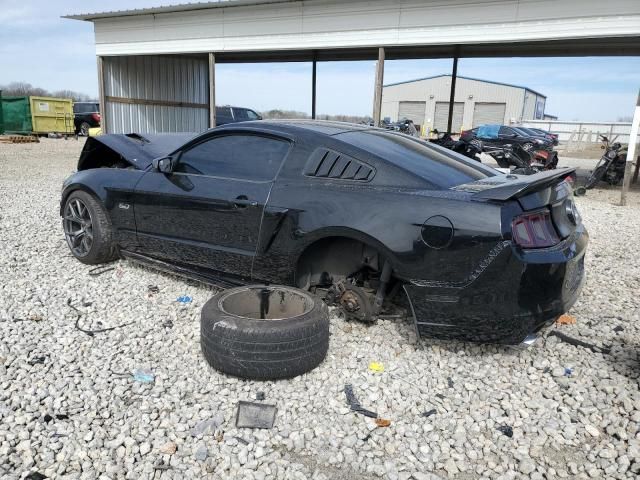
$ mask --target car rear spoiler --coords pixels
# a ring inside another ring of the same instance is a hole
[[[454,187],[453,190],[468,192],[473,194],[471,199],[505,201],[511,199],[518,198],[530,193],[541,190],[555,184],[559,183],[558,179],[563,180],[568,177],[572,177],[577,168],[564,167],[553,170],[544,171],[531,175],[517,175],[511,174],[499,175]]]

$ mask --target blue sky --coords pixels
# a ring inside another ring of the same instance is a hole
[[[50,90],[69,89],[97,95],[97,83],[92,23],[59,19],[64,14],[147,7],[180,2],[151,0],[100,0],[34,0],[30,1],[0,0],[0,85],[16,81],[24,81]],[[640,57],[612,57],[598,58],[540,58],[460,59],[459,75],[523,85],[547,95],[547,112],[566,120],[611,121],[632,115],[640,83]],[[219,104],[241,104],[264,110],[273,108],[290,109],[310,112],[310,85],[311,65],[307,63],[243,65],[236,64],[218,65],[216,77],[218,83],[217,98]],[[359,62],[332,62],[318,64],[318,113],[370,115],[373,92],[375,63],[371,61]],[[451,72],[451,59],[435,60],[387,61],[385,69],[385,83],[389,83]]]

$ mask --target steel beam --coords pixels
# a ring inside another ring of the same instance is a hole
[[[208,53],[209,89],[209,127],[213,129],[216,125],[215,86],[215,53]]]
[[[316,99],[317,77],[317,62],[314,55],[312,63],[312,115],[311,113],[312,119],[316,119]]]
[[[447,132],[451,134],[452,126],[452,120],[454,107],[455,93],[456,84],[457,76],[458,62],[458,58],[457,53],[453,60],[453,65],[451,79],[450,95],[448,117],[447,128]]]
[[[640,127],[640,92],[639,90],[629,139],[623,184],[621,194],[621,205],[625,206],[627,202],[627,195],[630,185],[634,162],[636,162],[636,145],[638,141],[638,135]]]
[[[373,118],[374,126],[380,126],[381,109],[383,89],[384,68],[385,54],[385,49],[381,46],[378,50],[378,60],[376,66],[375,88],[374,93]]]
[[[107,120],[107,110],[105,90],[104,75],[104,62],[102,56],[97,56],[98,85],[99,95],[100,111],[101,119],[100,124],[103,135],[108,133]]]

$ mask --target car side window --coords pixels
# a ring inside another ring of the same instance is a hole
[[[250,120],[257,120],[260,118],[258,114],[252,110],[247,109],[246,111],[247,117]]]
[[[269,181],[274,179],[290,147],[290,143],[284,140],[256,135],[240,134],[231,134],[208,139],[183,152],[180,157],[175,172],[190,174],[262,181]]]
[[[511,129],[512,128],[502,126],[499,131],[499,135],[508,135],[516,133]]]
[[[221,119],[225,121],[226,122],[228,122],[232,120],[231,109],[230,107],[216,107],[216,115],[217,119]]]

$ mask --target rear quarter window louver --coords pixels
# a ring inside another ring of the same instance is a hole
[[[371,180],[375,174],[375,170],[367,164],[347,155],[334,151],[326,149],[318,149],[313,152],[306,165],[304,172],[306,176],[322,178],[350,180],[361,181],[365,182]]]

